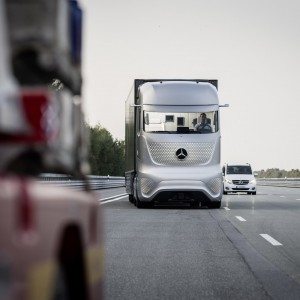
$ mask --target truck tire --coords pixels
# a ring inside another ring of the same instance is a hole
[[[147,207],[147,203],[141,202],[138,198],[137,196],[136,199],[135,203],[137,208],[146,208]]]
[[[137,208],[151,208],[155,205],[154,204],[153,202],[143,202],[138,199],[138,197],[136,197],[136,199],[135,204]]]
[[[128,198],[130,203],[134,203],[134,196],[130,194],[129,196],[128,194]]]
[[[64,299],[67,295],[66,299],[70,299],[83,300],[87,299],[87,285],[85,272],[85,268],[83,246],[82,238],[80,233],[80,229],[75,225],[72,224],[67,226],[67,227],[64,231],[58,254],[58,258],[59,268],[60,272],[59,277],[63,278],[62,286],[62,293],[60,290],[61,287],[57,287],[59,291],[55,291],[54,299]]]
[[[144,206],[145,208],[144,203],[141,202],[138,198],[137,196],[135,203],[137,208],[144,208]]]
[[[219,202],[211,202],[208,204],[208,208],[217,209],[219,209],[221,206],[221,201],[217,201]]]
[[[65,279],[63,275],[62,266],[59,266],[57,272],[55,279],[55,285],[52,300],[68,300],[68,294],[67,285]]]

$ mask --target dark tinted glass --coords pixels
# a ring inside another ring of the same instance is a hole
[[[252,171],[250,166],[228,166],[227,169],[227,174],[252,174]]]

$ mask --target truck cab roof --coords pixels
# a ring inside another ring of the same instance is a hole
[[[179,105],[189,106],[210,105],[218,105],[219,103],[217,91],[216,87],[211,84],[207,82],[183,81],[158,81],[156,82],[147,82],[143,84],[139,88],[139,100],[140,104],[153,105],[170,105],[174,106]]]

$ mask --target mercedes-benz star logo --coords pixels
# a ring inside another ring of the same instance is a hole
[[[188,154],[186,150],[184,148],[180,148],[176,151],[176,155],[180,161],[181,160],[182,160],[186,158]]]

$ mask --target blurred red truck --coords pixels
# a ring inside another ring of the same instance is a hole
[[[81,30],[82,12],[76,0],[32,0],[28,1],[10,0],[0,0],[0,300],[11,299],[15,300],[98,299],[102,299],[103,263],[103,252],[101,236],[101,217],[98,204],[93,194],[88,191],[77,192],[64,188],[42,184],[33,178],[41,172],[62,172],[82,178],[88,172],[86,138],[81,107]]]

